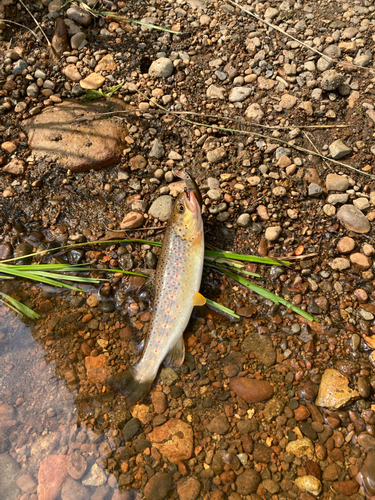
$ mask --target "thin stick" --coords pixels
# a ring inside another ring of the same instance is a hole
[[[284,256],[279,257],[279,259],[298,260],[302,260],[307,258],[314,257],[319,255],[320,254],[316,252],[316,253],[307,254],[298,256],[290,256],[282,257]]]
[[[309,150],[300,146],[295,145],[281,139],[271,137],[264,134],[256,133],[257,132],[244,131],[236,129],[221,127],[214,125],[208,125],[210,124],[196,122],[182,117],[181,116],[177,116],[178,119],[184,122],[197,126],[201,126],[206,128],[210,128],[238,134],[247,135],[258,137],[279,142],[279,143],[295,149],[302,152],[316,156],[331,162],[350,169],[358,173],[369,177],[375,179],[375,176],[366,172],[361,171],[349,165],[334,159],[325,157],[321,154],[317,152]],[[169,114],[169,111],[158,103],[154,103],[155,105]],[[134,89],[141,95],[145,98],[150,101],[148,97],[137,89],[134,84]]]
[[[291,35],[287,33],[279,27],[263,19],[257,15],[246,9],[240,5],[236,1],[228,0],[231,4],[236,6],[245,12],[259,21],[278,31],[284,35],[292,39],[301,45],[310,50],[318,54],[326,60],[333,63],[336,62],[335,60],[303,42],[297,39]]]
[[[319,151],[315,145],[306,132],[302,132],[304,133],[304,135],[313,147],[318,154],[319,152]],[[325,159],[323,160],[327,168],[331,169],[330,165],[329,165]]]
[[[311,47],[298,39],[287,33],[279,27],[263,19],[257,15],[246,9],[233,0],[228,0],[231,4],[236,6],[240,9],[245,12],[259,21],[276,30],[308,49],[318,54],[326,60],[334,64],[342,64],[342,61],[335,60],[312,47]],[[360,70],[366,70],[374,73],[374,70],[371,68],[364,67],[351,63],[350,64],[351,66],[356,68]]]
[[[88,120],[100,119],[101,117],[119,114],[146,113],[165,113],[165,110],[153,109],[145,110],[135,109],[133,110],[122,110],[89,115],[85,117],[75,119],[65,123],[67,124],[80,122]],[[302,125],[296,124],[288,126],[272,126],[256,123],[252,123],[252,126],[270,129],[274,129],[287,130],[295,128],[314,129],[339,128],[346,128],[350,126],[343,124],[327,125]],[[207,118],[213,118],[219,120],[233,121],[244,125],[246,124],[242,119],[235,117],[226,117],[219,115],[209,115],[200,113],[185,111],[168,111],[168,114],[173,115],[182,115],[203,116]]]
[[[40,30],[46,40],[49,47],[52,48],[51,44],[48,38],[45,33],[40,24],[36,19],[29,9],[24,3],[23,0],[19,0],[19,1],[23,6],[32,18]]]
[[[41,41],[39,37],[32,29],[28,28],[28,27],[16,22],[6,19],[2,19],[3,22],[8,23],[14,24],[27,30],[31,32],[39,42]]]

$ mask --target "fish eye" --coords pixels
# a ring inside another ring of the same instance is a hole
[[[181,204],[177,206],[178,210],[178,211],[182,213],[184,210],[184,206]]]

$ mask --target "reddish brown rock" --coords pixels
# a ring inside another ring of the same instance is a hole
[[[254,403],[264,401],[271,398],[274,392],[272,385],[268,382],[263,380],[258,380],[245,377],[239,378],[230,379],[230,389],[247,402],[250,403]]]
[[[140,169],[143,169],[147,164],[147,160],[141,155],[137,155],[131,158],[130,157],[129,164],[130,168],[132,171]]]
[[[70,47],[68,39],[67,31],[65,23],[63,17],[61,17],[56,20],[55,25],[55,31],[54,35],[52,39],[52,46],[57,56],[61,57],[64,51],[70,51]]]
[[[190,477],[184,483],[180,483],[177,487],[177,491],[180,500],[196,500],[199,496],[200,490],[201,492],[201,487],[200,483],[197,479]]]
[[[60,493],[61,487],[68,475],[67,467],[68,457],[67,455],[51,455],[41,462],[39,467],[37,492],[38,496],[38,500],[54,500],[59,497]]]
[[[75,452],[69,456],[69,459],[67,463],[67,470],[70,476],[74,479],[79,480],[84,474],[87,468],[87,462],[85,458],[78,452]]]
[[[102,57],[98,63],[95,68],[95,72],[104,71],[113,71],[116,67],[116,63],[113,58],[112,54],[108,54],[103,57]]]
[[[103,101],[96,101],[88,103],[81,103],[74,100],[67,100],[62,103],[48,108],[40,114],[25,121],[24,125],[28,133],[28,143],[35,156],[53,155],[57,162],[62,164],[74,172],[80,172],[92,169],[98,170],[112,165],[120,160],[126,142],[127,128],[115,120],[100,119],[81,121],[87,116],[100,114],[110,111],[122,111],[127,109],[127,105],[119,99],[110,98]]]
[[[301,421],[305,420],[310,416],[310,412],[306,406],[301,405],[295,410],[294,411],[294,417],[297,421]]]
[[[120,225],[121,229],[134,229],[138,228],[142,225],[144,221],[144,217],[142,214],[135,212],[129,212],[124,218]]]
[[[153,392],[151,395],[152,402],[156,413],[160,414],[164,413],[167,408],[167,398],[165,394],[163,392],[157,391],[158,392]]]
[[[333,487],[340,493],[346,496],[350,496],[353,495],[358,492],[359,486],[359,484],[353,478],[352,480],[342,481],[336,481],[333,483]]]
[[[187,460],[192,456],[193,450],[193,433],[192,429],[189,425],[178,419],[173,418],[169,420],[164,424],[154,429],[148,436],[153,446],[158,449],[160,453],[170,461],[177,463],[182,460]]]
[[[355,247],[355,243],[353,239],[349,237],[344,237],[339,240],[339,241],[337,245],[337,251],[343,254],[348,254],[353,251],[354,247]]]
[[[94,382],[104,382],[108,377],[110,371],[107,362],[108,355],[104,354],[101,354],[97,356],[87,356],[85,359],[85,365],[88,379]]]
[[[23,175],[24,172],[26,167],[26,163],[24,160],[17,158],[13,158],[2,170],[3,172],[14,176],[18,176]]]

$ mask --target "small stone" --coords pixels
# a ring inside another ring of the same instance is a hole
[[[251,93],[251,89],[247,87],[235,87],[230,91],[229,96],[229,101],[232,102],[241,102],[248,98]]]
[[[61,500],[93,500],[89,489],[79,482],[69,477],[64,483],[61,490]]]
[[[346,176],[339,175],[335,174],[328,174],[326,178],[326,187],[328,191],[346,191],[349,187],[349,182]]]
[[[353,62],[353,64],[358,65],[356,66],[366,67],[369,65],[372,59],[372,56],[368,54],[362,54],[356,56]]]
[[[198,499],[201,488],[200,482],[196,479],[190,476],[185,482],[178,484],[177,488],[177,492],[180,500],[196,500]]]
[[[370,203],[367,198],[358,198],[354,200],[353,201],[353,205],[360,210],[365,210],[370,207]]]
[[[367,451],[375,448],[375,437],[365,432],[363,432],[358,435],[358,443],[361,447]]]
[[[24,172],[27,165],[25,161],[21,159],[17,158],[13,158],[5,167],[3,167],[2,171],[6,173],[14,176],[18,176],[23,175]]]
[[[85,46],[88,43],[86,39],[86,34],[82,32],[78,32],[73,35],[70,40],[71,46],[73,50],[79,50]]]
[[[349,197],[348,194],[344,193],[336,193],[334,194],[330,194],[327,199],[327,202],[332,205],[341,204],[345,204],[348,200]]]
[[[354,250],[355,246],[355,242],[352,238],[348,237],[344,237],[339,240],[339,241],[337,245],[337,249],[340,253],[344,254],[348,254]]]
[[[181,420],[173,418],[169,420],[164,424],[155,428],[148,436],[153,446],[158,449],[159,452],[170,461],[177,463],[182,460],[186,460],[190,458],[193,452],[193,432],[191,426]]]
[[[19,59],[15,64],[13,68],[12,73],[15,76],[20,76],[24,70],[28,68],[28,66],[27,62],[22,59]]]
[[[280,235],[282,231],[282,228],[279,226],[270,226],[272,227],[268,227],[265,232],[265,236],[266,240],[270,241],[274,241],[277,240]]]
[[[145,486],[144,491],[145,500],[165,500],[172,488],[173,484],[173,480],[171,475],[165,472],[158,472],[149,479]]]
[[[59,17],[55,22],[55,31],[51,43],[54,50],[57,56],[60,58],[65,51],[70,51],[70,48],[68,38],[67,30],[64,21],[63,17]],[[39,77],[35,75],[37,79]],[[61,6],[57,9],[59,10]]]
[[[3,195],[2,193],[3,198],[6,198],[13,197],[16,193],[11,186],[4,188]]]
[[[126,441],[130,441],[141,429],[141,423],[138,418],[131,418],[125,425],[123,428],[122,433],[125,440]]]
[[[107,357],[105,354],[100,354],[97,356],[85,356],[85,365],[87,374],[87,378],[91,381],[96,382],[105,382],[109,375],[109,368],[106,361]],[[90,322],[87,324],[90,325]]]
[[[67,470],[69,474],[73,479],[77,480],[81,479],[86,471],[87,467],[87,462],[85,458],[77,451],[70,455],[67,464]]]
[[[74,82],[79,82],[82,78],[82,77],[77,68],[74,64],[70,64],[64,68],[63,71],[63,72],[67,78]]]
[[[304,475],[306,476],[301,476],[295,479],[295,483],[300,490],[305,491],[312,494],[312,495],[317,496],[321,493],[322,485],[320,481],[315,477],[311,475]]]
[[[173,204],[173,200],[171,196],[167,195],[163,195],[156,199],[152,204],[149,210],[149,214],[153,217],[162,221],[163,222],[168,220],[172,212]]]
[[[26,92],[27,96],[31,98],[35,98],[38,96],[39,92],[39,88],[37,84],[35,83],[33,83],[27,87]]]
[[[273,195],[278,197],[282,197],[286,195],[287,193],[286,189],[282,186],[276,186],[272,191]]]
[[[29,494],[36,493],[37,489],[37,484],[34,480],[31,475],[27,474],[20,476],[17,480],[17,486],[24,492],[22,493]]]
[[[314,456],[314,446],[312,442],[309,438],[304,437],[288,443],[286,447],[286,452],[291,453],[298,457],[310,456]]]
[[[92,20],[92,16],[88,10],[75,6],[73,7],[69,8],[66,13],[69,19],[70,19],[79,25],[83,26],[87,26],[86,27],[90,25]]]
[[[274,391],[272,385],[268,381],[253,379],[246,377],[240,377],[236,378],[232,378],[230,381],[230,389],[247,402],[250,403],[255,403],[264,401],[273,397]]]
[[[375,466],[374,468],[375,460],[375,450],[371,450],[368,454],[363,464],[361,472],[366,492],[371,496],[375,495]]]
[[[323,188],[318,184],[314,182],[311,182],[308,187],[308,193],[309,197],[319,197],[323,192]]]
[[[260,473],[253,469],[247,469],[237,477],[236,482],[236,491],[241,495],[250,495],[256,492],[260,483],[261,483],[261,478]]]
[[[135,212],[131,212],[127,214],[123,220],[120,225],[121,229],[135,229],[141,227],[144,221],[144,217],[142,214]]]
[[[277,83],[273,80],[259,76],[257,80],[258,86],[260,90],[271,90],[276,84]]]
[[[357,481],[353,479],[349,479],[349,480],[336,481],[333,483],[333,487],[340,493],[345,496],[349,496],[349,497],[357,493],[359,488],[359,485]]]
[[[297,102],[297,98],[295,96],[288,94],[284,94],[281,98],[280,102],[280,106],[284,109],[289,110],[293,108]]]
[[[107,476],[104,470],[95,463],[94,463],[90,471],[89,472],[82,481],[82,484],[86,486],[99,486],[106,483],[107,479]]]
[[[328,367],[323,374],[320,385],[318,395],[315,402],[316,406],[320,406],[328,408],[332,410],[337,410],[349,404],[359,398],[359,393],[355,390],[349,389],[349,382],[347,378],[338,371]]]
[[[336,209],[333,205],[327,204],[323,206],[323,211],[327,216],[331,217],[335,215],[336,213]]]
[[[370,231],[371,227],[369,220],[365,216],[360,210],[352,205],[347,204],[342,206],[337,213],[337,217],[344,225],[347,229],[360,234],[367,233]]]
[[[372,263],[372,260],[368,257],[361,253],[357,252],[350,255],[350,260],[351,262],[357,269],[362,270],[367,270],[371,267]]]
[[[105,82],[105,78],[101,75],[97,73],[92,73],[83,79],[81,79],[79,83],[82,88],[86,90],[96,90],[100,88],[103,84]]]
[[[95,72],[104,71],[110,72],[115,70],[116,68],[116,63],[112,55],[113,54],[108,54],[104,56],[103,56],[98,63],[95,68]]]
[[[67,465],[68,459],[68,455],[50,455],[40,463],[38,478],[38,485],[37,490],[38,500],[53,500],[58,497],[63,483],[68,476]]]
[[[259,121],[263,118],[264,114],[259,104],[255,103],[249,105],[245,112],[245,117],[250,120]]]
[[[209,163],[216,163],[223,160],[226,156],[226,151],[224,147],[223,146],[218,148],[217,148],[207,152],[207,159]]]
[[[169,58],[163,57],[158,59],[151,64],[149,68],[148,73],[151,77],[158,78],[167,78],[171,76],[173,72],[173,63]]]
[[[151,144],[151,149],[149,153],[149,157],[153,157],[154,158],[159,159],[163,158],[165,154],[165,150],[164,146],[162,142],[159,138],[155,138],[153,142]]]
[[[265,12],[264,17],[267,19],[271,20],[278,16],[279,12],[278,8],[268,7]]]
[[[230,426],[226,416],[224,415],[220,415],[211,420],[211,422],[207,425],[207,429],[211,432],[217,434],[223,435],[224,434],[229,430]]]
[[[1,144],[1,149],[2,149],[6,152],[11,155],[12,154],[17,150],[17,145],[14,143],[10,141],[6,141]]]
[[[224,92],[224,88],[216,86],[212,84],[207,89],[206,94],[207,98],[211,99],[212,100],[223,100],[225,99]]]
[[[237,224],[241,227],[246,227],[250,224],[251,218],[250,214],[245,213],[240,215],[237,220]]]
[[[344,75],[343,75],[339,73],[334,70],[327,70],[329,71],[325,71],[322,75],[321,88],[326,91],[330,92],[336,90],[343,82],[344,84]]]
[[[340,139],[335,141],[329,146],[329,151],[332,158],[337,160],[342,158],[352,153],[352,149],[344,144]],[[327,178],[329,175],[333,176],[337,174],[335,174],[328,174]],[[343,176],[336,176],[339,177],[345,177]],[[343,190],[345,189],[341,189],[339,190]]]

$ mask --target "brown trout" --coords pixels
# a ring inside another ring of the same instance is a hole
[[[179,172],[179,176],[185,179],[186,188],[184,192],[179,194],[174,205],[171,216],[168,222],[156,271],[154,307],[151,317],[149,331],[142,357],[138,364],[128,370],[113,377],[111,385],[124,394],[128,407],[132,407],[148,393],[151,386],[163,361],[166,366],[178,367],[183,363],[185,354],[183,335],[189,321],[194,305],[205,305],[205,299],[199,292],[202,274],[204,258],[204,237],[200,203],[201,198],[199,190],[195,185],[194,190],[190,175]]]

